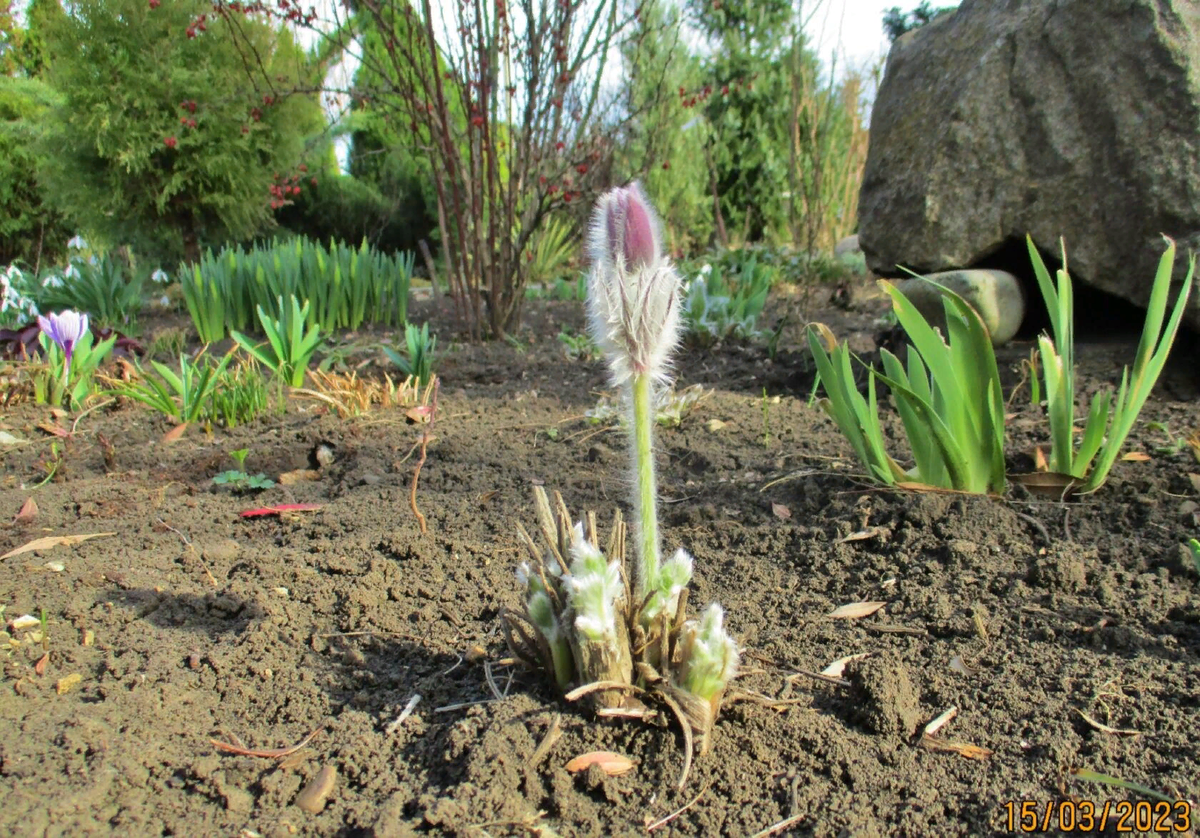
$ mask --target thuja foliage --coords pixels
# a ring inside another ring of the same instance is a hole
[[[288,32],[235,4],[215,5],[207,0],[80,0],[46,31],[47,78],[63,99],[48,115],[39,151],[48,163],[41,171],[48,198],[83,229],[94,230],[111,242],[132,244],[148,253],[198,256],[202,244],[249,238],[271,224],[271,188],[280,172],[290,171],[300,162],[306,136],[322,129],[325,120],[315,96],[288,93],[306,85],[311,68]]]
[[[63,216],[44,201],[38,178],[41,165],[36,153],[36,140],[40,123],[47,111],[55,105],[57,98],[49,86],[35,78],[19,78],[0,75],[0,264],[7,264],[20,260],[36,270],[41,262],[54,260],[65,252],[66,244],[72,233]]]
[[[923,0],[909,12],[904,12],[898,5],[885,10],[883,18],[883,28],[890,41],[894,42],[901,36],[937,18],[956,10],[957,6],[934,7],[929,0]]]

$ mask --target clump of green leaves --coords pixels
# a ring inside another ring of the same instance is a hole
[[[526,269],[527,282],[543,287],[562,280],[570,262],[574,257],[578,249],[573,226],[567,218],[559,216],[547,218],[535,236],[530,251],[531,258]]]
[[[95,325],[108,328],[127,327],[135,321],[143,306],[143,289],[150,272],[110,253],[85,258],[77,253],[70,256],[66,269],[55,269],[42,275],[40,283],[33,285],[32,296],[40,310],[44,311],[70,309],[87,313]]]
[[[169,327],[156,332],[151,336],[146,349],[146,356],[156,359],[175,359],[186,350],[188,336],[187,330],[177,327]]]
[[[681,311],[685,339],[697,345],[707,346],[729,338],[752,340],[758,337],[757,320],[764,308],[773,277],[772,273],[754,264],[755,268],[745,268],[735,275],[726,275],[719,267],[709,264],[702,267],[698,275],[688,284]]]
[[[419,328],[408,322],[405,326],[405,350],[403,354],[384,344],[382,349],[391,362],[396,365],[405,376],[416,378],[419,386],[426,387],[433,375],[433,365],[436,346],[436,336],[430,336],[427,321]]]
[[[571,361],[592,361],[599,357],[599,350],[592,338],[585,332],[573,333],[569,327],[564,326],[556,338],[563,347],[565,356]]]
[[[230,333],[234,340],[258,362],[275,373],[280,379],[293,387],[299,387],[303,385],[309,362],[322,342],[319,328],[314,325],[304,328],[310,309],[309,300],[302,307],[293,295],[290,299],[290,309],[285,308],[282,300],[278,301],[277,309],[286,313],[280,318],[271,317],[260,305],[257,309],[258,319],[268,340],[267,344],[256,344],[237,330]]]
[[[266,381],[257,362],[251,359],[245,363],[232,364],[222,371],[213,390],[209,414],[210,418],[228,428],[250,422],[268,410],[271,405],[271,395]]]
[[[228,452],[237,463],[239,468],[224,471],[213,477],[213,483],[217,485],[229,485],[234,492],[239,494],[267,489],[274,486],[275,482],[263,473],[250,475],[245,471],[244,464],[249,452],[248,447]]]
[[[1075,443],[1073,291],[1063,247],[1063,267],[1057,271],[1055,284],[1031,238],[1027,238],[1027,246],[1051,323],[1052,336],[1041,335],[1038,343],[1051,436],[1050,470],[1082,482],[1080,492],[1093,492],[1103,484],[1167,360],[1184,313],[1194,277],[1196,262],[1194,255],[1168,321],[1166,311],[1175,258],[1175,243],[1169,239],[1152,284],[1142,335],[1131,372],[1125,367],[1115,401],[1111,389],[1098,392],[1093,398],[1078,449]]]
[[[227,247],[215,255],[210,251],[184,275],[182,286],[187,307],[202,341],[219,342],[229,330],[243,330],[254,325],[255,313],[260,307],[271,319],[278,320],[288,317],[287,302],[292,296],[307,303],[305,323],[327,334],[339,330],[359,328],[364,322],[392,326],[406,322],[408,296],[414,261],[413,254],[390,256],[371,249],[365,240],[357,249],[336,241],[330,247],[300,237],[289,241],[277,240],[250,248]]]
[[[179,423],[192,423],[202,420],[211,410],[212,399],[233,356],[230,352],[215,363],[205,347],[192,361],[183,353],[178,356],[179,372],[158,361],[150,361],[155,375],[140,369],[141,379],[129,382],[117,382],[110,393],[143,403]]]
[[[808,331],[808,342],[827,395],[820,403],[839,427],[873,478],[887,484],[913,482],[929,486],[976,493],[1001,492],[1005,488],[1003,399],[995,357],[987,331],[977,313],[959,296],[948,291],[943,297],[948,334],[944,339],[893,284],[881,283],[892,300],[893,310],[910,340],[906,364],[886,349],[881,351],[885,373],[869,370],[867,398],[858,391],[845,343],[839,343],[827,352],[814,328]],[[916,464],[907,472],[887,453],[880,423],[875,384],[876,377],[890,386]]]

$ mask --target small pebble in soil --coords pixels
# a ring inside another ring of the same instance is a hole
[[[333,790],[337,780],[337,769],[331,765],[325,765],[317,773],[312,780],[300,793],[295,800],[295,805],[304,811],[314,815],[320,813],[325,807],[328,797]]]

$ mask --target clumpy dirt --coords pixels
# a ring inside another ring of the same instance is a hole
[[[0,510],[7,523],[31,496],[40,510],[32,521],[0,528],[0,553],[45,535],[107,535],[0,560],[0,599],[6,621],[45,614],[47,638],[20,628],[0,655],[0,833],[15,835],[645,835],[734,835],[984,835],[1010,832],[1012,807],[1150,799],[1078,778],[1071,769],[1095,770],[1192,802],[1200,795],[1200,582],[1181,543],[1196,534],[1200,463],[1177,438],[1200,427],[1194,370],[1176,371],[1147,406],[1127,448],[1150,459],[1119,462],[1098,494],[1064,503],[1012,487],[1003,499],[887,490],[870,485],[831,422],[806,400],[813,379],[792,329],[772,362],[761,346],[722,346],[679,356],[680,385],[701,384],[713,392],[659,439],[665,546],[685,546],[697,559],[691,603],[721,602],[744,652],[740,699],[725,706],[708,753],[680,791],[681,738],[672,724],[601,723],[562,701],[539,675],[511,665],[498,627],[501,609],[518,607],[516,522],[531,520],[531,483],[559,490],[574,513],[593,508],[604,522],[627,498],[622,430],[584,418],[607,385],[599,362],[566,360],[555,337],[561,326],[582,327],[579,305],[530,303],[529,328],[516,342],[454,346],[446,307],[416,307],[442,335],[438,415],[416,498],[429,526],[422,536],[409,506],[417,433],[398,408],[341,421],[307,400],[244,428],[192,431],[167,445],[165,419],[135,406],[106,406],[78,420],[57,479],[35,490],[53,438],[37,428],[50,412],[20,404],[0,424],[23,442],[4,450]],[[211,483],[232,450],[248,446],[250,472],[305,469],[318,442],[335,450],[316,480],[240,497]],[[1025,472],[1045,430],[1023,391],[1012,400],[1011,468]],[[1079,348],[1088,389],[1115,382],[1134,345],[1115,340]],[[599,748],[628,755],[636,769],[619,777],[565,771],[568,759]],[[865,352],[873,345],[871,305],[820,315]],[[294,745],[316,730],[304,748],[280,759],[238,755],[215,748],[213,739],[265,750]],[[241,519],[239,511],[269,503],[314,503],[319,510]],[[832,619],[834,608],[866,600],[887,603],[869,617]],[[1011,387],[1029,343],[1006,348],[1001,363]],[[337,773],[328,796],[301,797],[324,767]],[[953,706],[958,714],[924,743],[923,726]],[[831,663],[855,654],[837,678],[817,675]],[[545,753],[534,754],[552,729],[562,734]],[[1186,829],[1186,805],[1166,825]]]

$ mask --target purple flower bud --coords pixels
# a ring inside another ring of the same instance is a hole
[[[597,203],[588,239],[588,247],[592,265],[589,281],[588,309],[593,337],[607,356],[615,383],[621,383],[633,375],[648,374],[660,381],[665,380],[667,359],[678,341],[680,278],[662,251],[657,218],[638,183],[614,189],[601,196]]]

